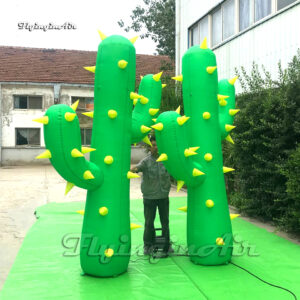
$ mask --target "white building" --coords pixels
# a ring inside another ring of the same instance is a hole
[[[283,67],[285,68],[300,47],[300,0],[212,0],[208,1],[204,0],[176,0],[176,74],[181,74],[181,59],[187,49],[194,45],[200,44],[206,36],[208,40],[208,45],[216,54],[219,78],[232,78],[235,74],[235,68],[244,67],[248,73],[251,69],[254,60],[260,67],[262,63],[271,74],[273,78],[276,78],[278,71],[278,62],[281,61]],[[242,90],[237,82],[237,92]]]
[[[12,165],[28,163],[49,163],[49,160],[35,160],[36,156],[45,150],[42,124],[31,121],[41,117],[50,106],[59,103],[70,105],[80,98],[80,103],[77,110],[81,129],[82,145],[89,145],[91,140],[92,124],[92,119],[82,115],[81,112],[93,110],[94,102],[94,75],[84,70],[82,66],[94,66],[97,52],[87,51],[9,47],[0,47],[0,165]],[[141,75],[159,73],[163,62],[169,59],[165,56],[137,55],[136,60],[137,67],[136,74],[136,83],[140,80]],[[141,157],[136,146],[132,152],[133,157],[138,161]]]

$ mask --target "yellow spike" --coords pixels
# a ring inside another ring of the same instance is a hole
[[[140,76],[141,81],[142,80],[144,76]]]
[[[224,139],[226,140],[232,144],[234,144],[234,142],[231,136],[229,135]]]
[[[227,105],[227,101],[225,100],[221,100],[220,102],[219,100],[219,105],[222,106],[226,106]]]
[[[187,157],[194,155],[195,155],[199,154],[193,151],[189,148],[190,149],[185,149],[184,152],[184,156]]]
[[[130,94],[130,98],[131,100],[140,98],[141,96],[138,94],[134,92],[131,92]]]
[[[230,116],[234,116],[241,110],[239,109],[229,109],[229,112]]]
[[[71,105],[71,107],[75,112],[77,108],[79,103],[79,99]]]
[[[84,153],[88,153],[93,151],[97,151],[96,150],[95,148],[86,147],[82,146],[81,149],[81,151],[84,155]]]
[[[130,229],[132,230],[137,229],[142,227],[143,226],[133,223],[130,224]]]
[[[233,78],[228,80],[228,82],[232,85],[234,85],[236,81],[238,78],[238,76],[237,76]]]
[[[129,40],[133,45],[139,37],[140,36],[136,36],[130,39]]]
[[[82,215],[84,215],[85,211],[83,210],[79,210],[75,212]]]
[[[172,77],[172,79],[178,81],[182,82],[183,80],[183,75],[179,75],[179,76]]]
[[[156,161],[158,162],[167,161],[168,159],[168,158],[167,154],[163,153],[162,153]]]
[[[219,95],[217,95],[218,101],[224,100],[230,97],[226,95],[217,94]]]
[[[76,116],[76,113],[74,113],[66,112],[64,116],[66,120],[66,121],[71,122],[73,121]]]
[[[181,180],[178,180],[177,183],[177,192],[181,191],[180,190],[183,186],[185,182]]]
[[[211,115],[209,112],[204,112],[203,115],[203,119],[207,120],[210,119]]]
[[[119,62],[118,60],[118,64],[119,68],[124,69],[127,67],[128,62],[124,60],[120,60]]]
[[[228,133],[229,132],[235,128],[237,126],[233,126],[231,125],[227,124],[225,125],[225,129]]]
[[[240,216],[240,214],[230,214],[230,219],[232,220]]]
[[[69,182],[67,182],[65,190],[65,195],[67,195],[71,189],[75,186],[73,183]]]
[[[84,69],[90,72],[95,73],[96,67],[97,66],[86,66],[82,68],[84,68]]]
[[[148,136],[145,136],[142,140],[143,142],[147,144],[151,147],[152,147],[152,144]]]
[[[106,207],[100,207],[99,210],[99,214],[103,216],[107,215],[108,213],[108,208]]]
[[[155,123],[157,120],[157,118],[153,118],[152,121]]]
[[[48,159],[52,158],[51,152],[48,150],[45,151],[36,157],[36,159]]]
[[[227,173],[230,172],[235,171],[235,169],[226,167],[223,166],[223,173]]]
[[[222,246],[225,245],[223,238],[220,238],[220,237],[216,239],[216,243],[218,246]]]
[[[206,199],[205,205],[206,203],[206,207],[211,208],[214,206],[214,201],[210,199],[208,199],[207,201]]]
[[[147,104],[149,101],[149,99],[141,95],[140,98],[140,103],[143,104]]]
[[[200,46],[201,49],[207,49],[208,48],[207,45],[207,38],[205,37]]]
[[[107,37],[107,36],[99,30],[98,31],[99,35],[102,41],[103,40]]]
[[[161,73],[158,73],[154,75],[153,74],[153,78],[157,83],[159,81],[163,72],[159,72]]]
[[[110,248],[109,248],[105,250],[104,253],[107,258],[108,256],[108,258],[113,256],[114,254],[114,250]]]
[[[162,88],[165,88],[167,85],[168,84],[162,84]]]
[[[191,118],[190,117],[182,116],[183,117],[178,117],[177,119],[177,123],[181,126],[187,121]]]
[[[179,114],[180,114],[181,107],[179,105],[178,107],[175,111]]]
[[[177,209],[184,212],[187,212],[187,206],[184,206],[179,208]]]
[[[127,179],[139,178],[140,176],[138,174],[128,171],[127,175]]]
[[[204,155],[204,159],[207,161],[211,161],[213,157],[211,153],[207,153]]]
[[[82,114],[87,116],[91,118],[95,117],[94,116],[94,111],[90,111],[92,112],[86,112],[82,113]]]
[[[200,147],[189,147],[189,150],[194,151],[194,152],[198,150]]]
[[[202,176],[200,175],[204,175],[206,174],[202,172],[196,168],[194,168],[193,171],[192,175],[194,176],[192,177]]]
[[[117,111],[111,109],[111,110],[108,111],[108,114],[109,118],[114,119],[116,118],[118,114],[117,115]]]
[[[104,159],[104,163],[108,165],[112,164],[114,160],[112,156],[106,156]]]
[[[95,178],[91,172],[91,171],[88,170],[84,172],[83,177],[86,181],[87,180],[94,179]]]
[[[137,104],[138,100],[136,97],[134,100],[133,98],[133,105],[135,106]]]
[[[151,128],[150,128],[146,126],[143,125],[140,127],[140,131],[144,134],[149,132],[150,130],[151,132]]]
[[[32,120],[32,121],[44,124],[45,125],[47,125],[49,122],[49,117],[47,116],[43,116],[43,117],[36,119]]]
[[[211,74],[215,73],[214,72],[217,68],[217,66],[210,66],[206,68],[207,73]]]
[[[71,152],[71,156],[74,158],[83,157],[84,156],[83,153],[81,153],[78,149],[74,148]]]
[[[158,123],[156,124],[151,126],[152,128],[156,130],[161,131],[163,130],[163,123]]]
[[[150,108],[149,110],[149,114],[152,116],[156,115],[158,113],[159,109]]]

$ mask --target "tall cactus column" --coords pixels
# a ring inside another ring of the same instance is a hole
[[[37,158],[49,158],[54,167],[67,182],[66,193],[75,185],[88,190],[82,230],[80,258],[82,268],[84,273],[95,276],[104,277],[115,276],[126,271],[129,263],[131,243],[131,229],[138,228],[136,224],[130,225],[129,206],[129,189],[130,179],[140,176],[130,172],[131,143],[142,141],[150,143],[147,134],[152,128],[148,127],[153,124],[153,118],[158,114],[161,98],[161,90],[163,86],[160,79],[161,73],[144,76],[140,85],[139,94],[134,92],[135,82],[136,56],[133,44],[136,38],[129,40],[121,36],[114,35],[107,37],[100,32],[103,41],[99,44],[96,66],[84,68],[95,73],[94,104],[94,111],[83,114],[93,118],[92,148],[81,147],[79,122],[75,112],[78,102],[74,103],[71,107],[61,104],[50,107],[42,118],[35,120],[44,124],[44,136],[47,150]],[[90,152],[91,163],[85,159],[83,153]],[[133,104],[137,106],[132,112]]]
[[[237,112],[234,108],[234,90],[233,81],[220,82],[220,89],[218,85],[218,80],[216,60],[214,53],[206,47],[206,40],[199,46],[191,47],[184,55],[182,61],[182,75],[173,78],[182,82],[185,112],[186,116],[182,117],[176,112],[169,112],[161,114],[153,127],[157,130],[157,141],[159,153],[167,157],[164,162],[166,167],[179,183],[179,187],[185,182],[188,188],[187,225],[187,241],[191,260],[196,264],[209,265],[216,265],[225,263],[230,260],[232,251],[232,231],[223,172],[234,170],[223,166],[221,140],[228,137],[229,131],[233,129],[233,115]],[[197,181],[191,181],[191,177],[202,178]],[[225,94],[219,94],[221,89]],[[169,136],[171,132],[172,140]],[[192,163],[194,167],[189,167]]]

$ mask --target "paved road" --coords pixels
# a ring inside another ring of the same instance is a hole
[[[35,221],[34,213],[37,207],[52,202],[61,202],[84,201],[86,194],[85,190],[74,187],[67,196],[64,196],[65,186],[65,180],[59,176],[51,165],[46,166],[33,166],[11,167],[4,167],[0,168],[0,291],[12,265],[23,240],[28,230]],[[140,179],[135,179],[131,181],[131,191],[130,198],[135,199],[142,198],[140,187]],[[185,196],[186,192],[180,191],[178,194],[173,187],[169,196]]]

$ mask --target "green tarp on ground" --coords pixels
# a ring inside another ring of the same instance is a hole
[[[115,278],[95,278],[81,275],[81,271],[78,253],[79,246],[78,241],[81,232],[82,216],[75,212],[84,208],[84,202],[73,202],[71,203],[50,203],[37,209],[37,220],[28,233],[26,237],[0,294],[0,300],[37,299],[70,299],[74,300],[109,299],[133,300],[138,299],[210,299],[214,300],[235,299],[251,300],[268,299],[295,299],[292,294],[287,291],[266,284],[245,271],[232,264],[221,266],[213,266],[207,267],[195,265],[190,262],[188,257],[182,256],[173,256],[166,259],[152,260],[142,255],[142,245],[143,228],[132,231],[132,256],[127,273]],[[300,299],[300,247],[239,218],[232,221],[234,234],[236,239],[232,262],[246,269],[262,279],[273,284],[278,285],[290,290]],[[171,238],[175,242],[174,249],[183,254],[186,242],[186,214],[176,209],[186,205],[186,198],[171,198],[170,203],[170,218]],[[131,222],[143,225],[143,204],[141,199],[131,201]]]

